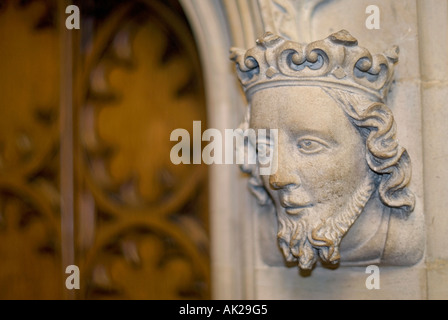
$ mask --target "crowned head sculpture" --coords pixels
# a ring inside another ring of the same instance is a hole
[[[243,127],[258,129],[278,129],[276,153],[277,170],[269,175],[260,175],[259,165],[243,165],[242,170],[252,175],[249,184],[261,202],[275,207],[278,225],[278,244],[287,262],[297,263],[301,269],[312,269],[318,260],[325,265],[337,265],[341,260],[355,264],[387,261],[391,249],[385,251],[389,221],[392,216],[402,219],[413,211],[415,199],[408,187],[411,176],[411,164],[407,151],[397,142],[395,122],[391,111],[386,105],[386,98],[393,80],[394,68],[398,60],[399,47],[394,47],[385,53],[373,55],[366,49],[358,46],[358,41],[346,31],[342,30],[324,39],[303,45],[269,33],[257,41],[256,46],[250,50],[231,49],[231,59],[236,62],[237,73],[250,105]],[[394,258],[392,264],[414,264],[422,254],[405,252],[402,260]]]

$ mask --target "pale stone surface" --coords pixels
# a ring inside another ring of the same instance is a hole
[[[448,219],[446,213],[448,202],[448,169],[446,165],[448,158],[448,146],[447,142],[448,134],[448,112],[446,106],[448,95],[448,2],[444,0],[432,0],[428,1],[418,1],[419,22],[420,62],[422,78],[423,136],[424,162],[424,183],[427,235],[427,257],[428,299],[448,299],[447,281],[448,269]]]
[[[409,268],[389,267],[380,269],[380,289],[367,289],[365,283],[368,276],[365,272],[365,268],[346,268],[334,270],[316,269],[314,275],[307,277],[298,276],[296,269],[283,270],[285,268],[273,267],[256,268],[257,288],[257,299],[295,299],[299,300],[306,299],[418,299],[426,299],[426,286],[424,285],[426,274],[425,268],[418,266]]]
[[[442,121],[439,119],[448,119],[448,108],[445,107],[448,100],[448,91],[446,85],[431,85],[428,87],[423,83],[423,101],[428,114],[425,114],[425,135],[432,138],[425,140],[426,162],[425,179],[431,182],[430,188],[426,188],[425,196],[429,199],[426,203],[428,212],[426,221],[428,229],[428,254],[431,259],[443,259],[448,260],[448,241],[446,232],[448,229],[448,215],[444,213],[448,207],[447,185],[448,177],[448,172],[446,164],[448,156],[446,134],[448,129],[446,120]]]
[[[448,2],[445,0],[428,0],[424,1],[420,0],[418,2],[419,34],[420,50],[420,63],[422,74],[422,81],[444,81],[448,80],[448,61],[447,57],[448,49]],[[446,89],[446,82],[444,86]]]
[[[428,245],[424,261],[413,267],[381,267],[381,290],[366,290],[364,284],[366,276],[363,268],[341,268],[334,270],[316,268],[312,276],[305,278],[299,276],[296,268],[273,267],[282,256],[275,242],[268,240],[276,236],[276,220],[273,212],[265,212],[266,208],[246,205],[248,200],[255,202],[241,186],[242,178],[234,171],[220,171],[210,180],[216,202],[212,202],[212,255],[214,298],[260,298],[293,299],[307,298],[364,299],[374,298],[385,299],[447,299],[448,221],[446,213],[448,188],[448,171],[446,164],[448,157],[448,115],[445,106],[448,99],[448,17],[447,0],[381,0],[377,1],[359,0],[318,1],[230,0],[203,1],[181,0],[195,31],[207,76],[209,116],[219,128],[234,128],[241,119],[240,107],[244,105],[241,91],[236,88],[233,71],[226,59],[228,46],[251,47],[256,37],[260,37],[266,31],[284,30],[285,34],[308,41],[318,39],[343,28],[350,30],[360,43],[374,52],[380,52],[397,43],[401,50],[396,75],[397,80],[388,103],[394,114],[398,127],[398,141],[407,148],[413,163],[413,175],[410,185],[416,196],[416,206],[414,213],[424,213]],[[381,9],[381,30],[367,30],[365,26],[365,7],[376,3]],[[298,5],[308,7],[296,16],[296,30],[285,30],[286,25],[291,25],[290,17],[284,21],[282,14],[295,17],[288,3]],[[270,13],[260,12],[262,6],[270,8]],[[285,4],[287,11],[276,3]],[[275,252],[276,257],[269,256],[269,252]]]
[[[433,300],[448,300],[448,286],[446,285],[448,282],[448,262],[445,260],[435,260],[437,261],[427,262],[428,296],[427,298]]]

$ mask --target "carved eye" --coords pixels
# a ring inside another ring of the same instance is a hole
[[[300,152],[308,154],[311,154],[320,152],[326,148],[328,147],[325,143],[310,139],[303,139],[299,141],[297,145],[299,149]]]

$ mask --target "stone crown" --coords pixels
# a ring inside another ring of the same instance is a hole
[[[256,91],[266,88],[280,86],[316,86],[331,87],[369,95],[379,102],[385,102],[391,84],[393,79],[394,67],[398,60],[399,47],[395,46],[382,54],[371,55],[367,49],[358,46],[358,41],[344,29],[324,39],[307,44],[300,44],[283,38],[269,32],[265,34],[263,38],[256,41],[256,46],[246,51],[238,48],[232,48],[230,59],[236,62],[238,76],[249,100]]]

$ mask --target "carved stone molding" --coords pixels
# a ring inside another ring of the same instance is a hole
[[[279,35],[287,39],[296,41],[307,42],[311,41],[311,20],[318,6],[332,0],[303,0],[299,1],[289,0],[258,0],[265,32],[271,32]]]
[[[247,47],[251,46],[253,39],[259,37],[266,32],[271,32],[290,40],[308,42],[312,40],[312,21],[319,7],[334,0],[221,0],[222,5],[225,9],[234,45],[248,48]]]

